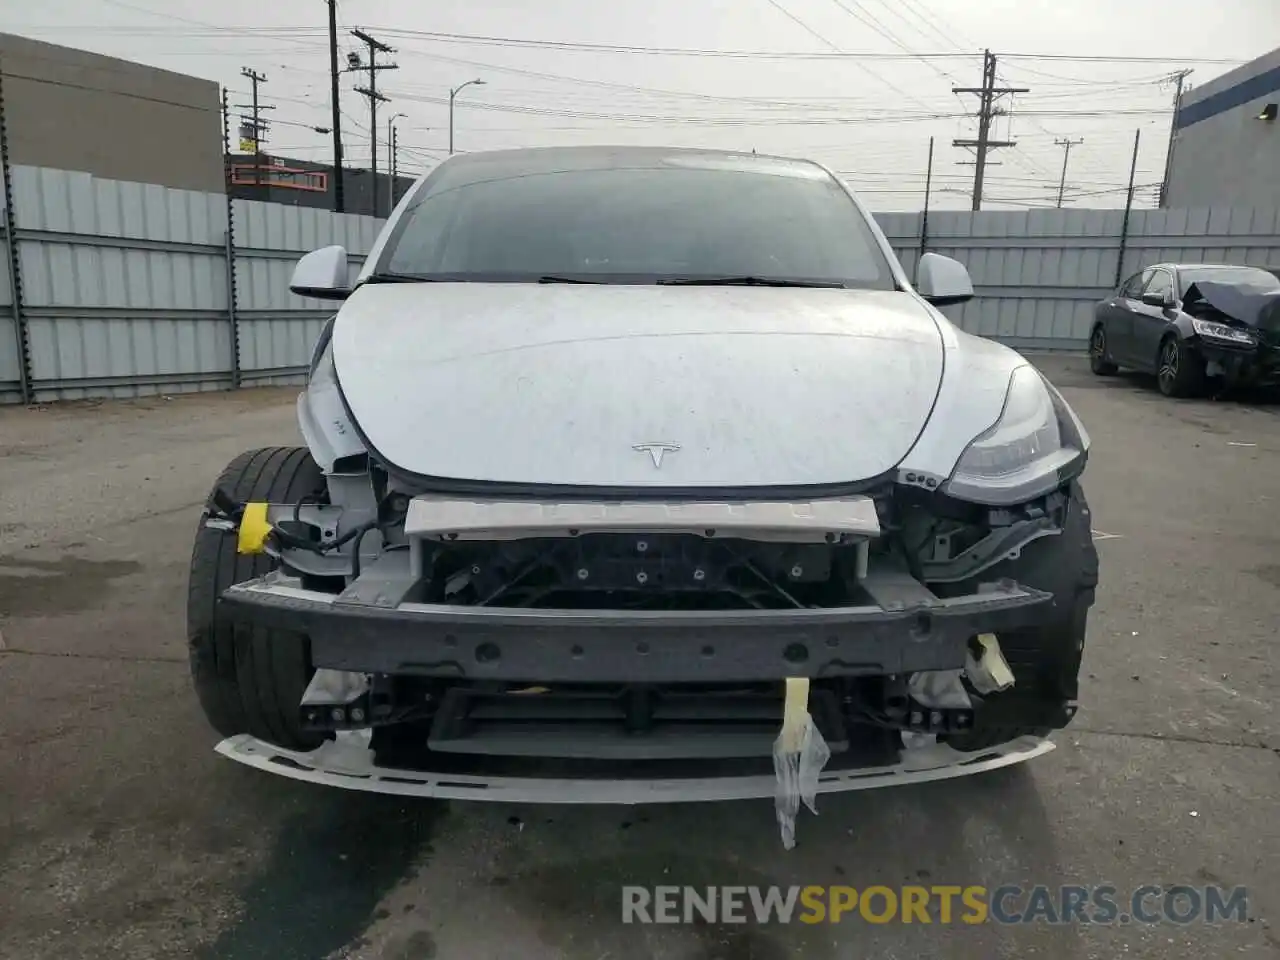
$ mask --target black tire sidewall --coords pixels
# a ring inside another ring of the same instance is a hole
[[[1206,378],[1202,359],[1197,353],[1189,349],[1186,341],[1171,335],[1162,340],[1157,359],[1157,387],[1164,396],[1176,399],[1193,397],[1202,392]],[[1167,386],[1159,374],[1164,354],[1170,344],[1174,345],[1178,353],[1178,370],[1173,382]]]
[[[220,614],[217,599],[231,585],[265,575],[276,565],[268,555],[242,555],[237,552],[235,533],[205,528],[203,513],[193,544],[188,590],[188,646],[193,682],[204,713],[215,730],[225,737],[246,733],[286,748],[304,750],[320,745],[321,736],[301,730],[298,706],[313,671],[306,636],[233,623]],[[247,451],[231,461],[214,484],[237,501],[295,502],[303,496],[324,493],[324,476],[307,450],[301,447],[271,447]]]
[[[1115,373],[1117,369],[1116,365],[1108,358],[1108,346],[1105,327],[1099,323],[1091,332],[1089,344],[1089,350],[1090,370],[1096,375],[1105,376]],[[1101,335],[1103,348],[1101,352],[1094,352],[1094,341]]]

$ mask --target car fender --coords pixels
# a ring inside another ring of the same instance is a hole
[[[296,405],[299,429],[315,461],[326,475],[332,473],[335,463],[342,458],[365,453],[366,449],[350,419],[337,382],[332,353],[332,333],[336,317],[331,317],[321,332],[314,349],[306,389],[299,394]]]
[[[1026,359],[1009,347],[959,330],[937,310],[938,315],[945,351],[943,376],[932,414],[925,428],[898,467],[898,482],[935,489],[950,477],[964,450],[978,437],[995,425],[1003,410],[1010,380],[1015,370],[1029,364]]]

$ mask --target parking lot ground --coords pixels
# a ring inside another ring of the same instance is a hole
[[[1053,753],[1020,768],[956,781],[819,798],[819,816],[801,815],[798,848],[782,851],[770,802],[624,808],[523,807],[399,800],[306,786],[218,759],[188,682],[183,632],[186,565],[198,509],[216,472],[242,448],[298,441],[289,389],[30,410],[0,408],[0,957],[39,960],[110,957],[317,960],[323,958],[511,960],[778,960],[782,958],[1211,958],[1280,956],[1280,721],[1276,625],[1280,623],[1280,406],[1163,400],[1142,378],[1093,379],[1078,357],[1034,358],[1062,389],[1092,433],[1095,447],[1085,482],[1099,537],[1103,573],[1082,670],[1082,710]],[[683,884],[1114,885],[1121,897],[1144,884],[1248,886],[1248,919],[1224,924],[999,925],[871,924],[850,916],[838,925],[623,925],[620,886]]]

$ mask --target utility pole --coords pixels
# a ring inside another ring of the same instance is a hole
[[[1134,197],[1136,171],[1140,142],[1141,128],[1137,128],[1135,132],[1134,142],[1126,198],[1126,204],[1122,220],[1115,275],[1113,286],[1118,287],[1123,277],[1124,261],[1128,240],[1128,233]]]
[[[389,153],[388,168],[389,174],[387,194],[388,200],[388,217],[394,208],[395,202],[395,181],[397,161],[395,121],[399,118],[407,118],[407,114],[399,112],[389,117],[387,122],[388,130],[387,140]]]
[[[1164,170],[1158,196],[1158,206],[1162,208],[1166,205],[1167,193],[1171,176],[1175,145],[1178,134],[1181,104],[1185,79],[1194,71],[1190,69],[1183,69],[1172,74],[1168,79],[1172,80],[1175,84],[1174,108],[1172,117]]]
[[[328,16],[332,119],[334,183],[334,212],[340,213],[344,212],[345,206],[343,176],[343,157],[341,133],[340,89],[339,82],[336,0],[327,0]]]
[[[261,110],[275,109],[273,106],[259,104],[259,85],[267,82],[267,77],[247,67],[242,69],[242,75],[250,80],[252,92],[252,103],[248,105],[237,104],[237,109],[250,109],[252,113],[251,117],[240,117],[251,126],[254,150],[254,186],[260,186],[261,162],[262,158],[261,145],[267,123],[260,118]]]
[[[1069,138],[1054,139],[1054,144],[1060,146],[1064,147],[1064,156],[1059,189],[1057,199],[1057,207],[1062,208],[1064,194],[1066,173],[1071,146],[1083,143],[1083,137],[1073,140]]]
[[[972,199],[972,210],[977,211],[981,209],[982,195],[988,151],[997,148],[1015,146],[1015,141],[1000,141],[991,139],[991,124],[996,113],[995,102],[1000,96],[1029,92],[1029,88],[996,87],[996,57],[987,49],[984,53],[983,81],[981,87],[952,87],[953,93],[965,93],[976,94],[979,98],[977,139],[953,139],[953,146],[972,148],[975,152],[975,174]]]
[[[928,227],[929,207],[931,196],[932,169],[934,152],[934,137],[930,137],[929,141],[924,199],[921,223],[920,238],[916,270],[917,276],[919,260],[927,250],[928,242]]]
[[[366,44],[368,48],[368,64],[363,63],[358,53],[351,53],[348,59],[350,71],[368,71],[368,85],[364,87],[356,87],[355,90],[368,98],[370,109],[370,125],[372,192],[372,215],[376,217],[378,213],[377,154],[378,129],[377,124],[377,103],[382,102],[389,102],[389,99],[377,91],[376,80],[378,71],[398,69],[398,65],[391,63],[376,63],[377,53],[390,54],[394,52],[393,48],[357,28],[351,31],[352,35]]]

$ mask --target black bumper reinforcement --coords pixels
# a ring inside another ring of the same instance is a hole
[[[773,680],[790,676],[826,677],[897,674],[963,667],[970,637],[1031,625],[1042,620],[1053,595],[1004,581],[963,597],[919,599],[919,591],[905,599],[894,599],[891,590],[876,594],[878,604],[853,607],[715,611],[578,610],[479,607],[408,603],[387,607],[341,601],[333,595],[296,588],[293,581],[270,577],[231,587],[222,597],[222,608],[232,619],[309,635],[313,665],[346,671],[499,681],[663,683]]]

